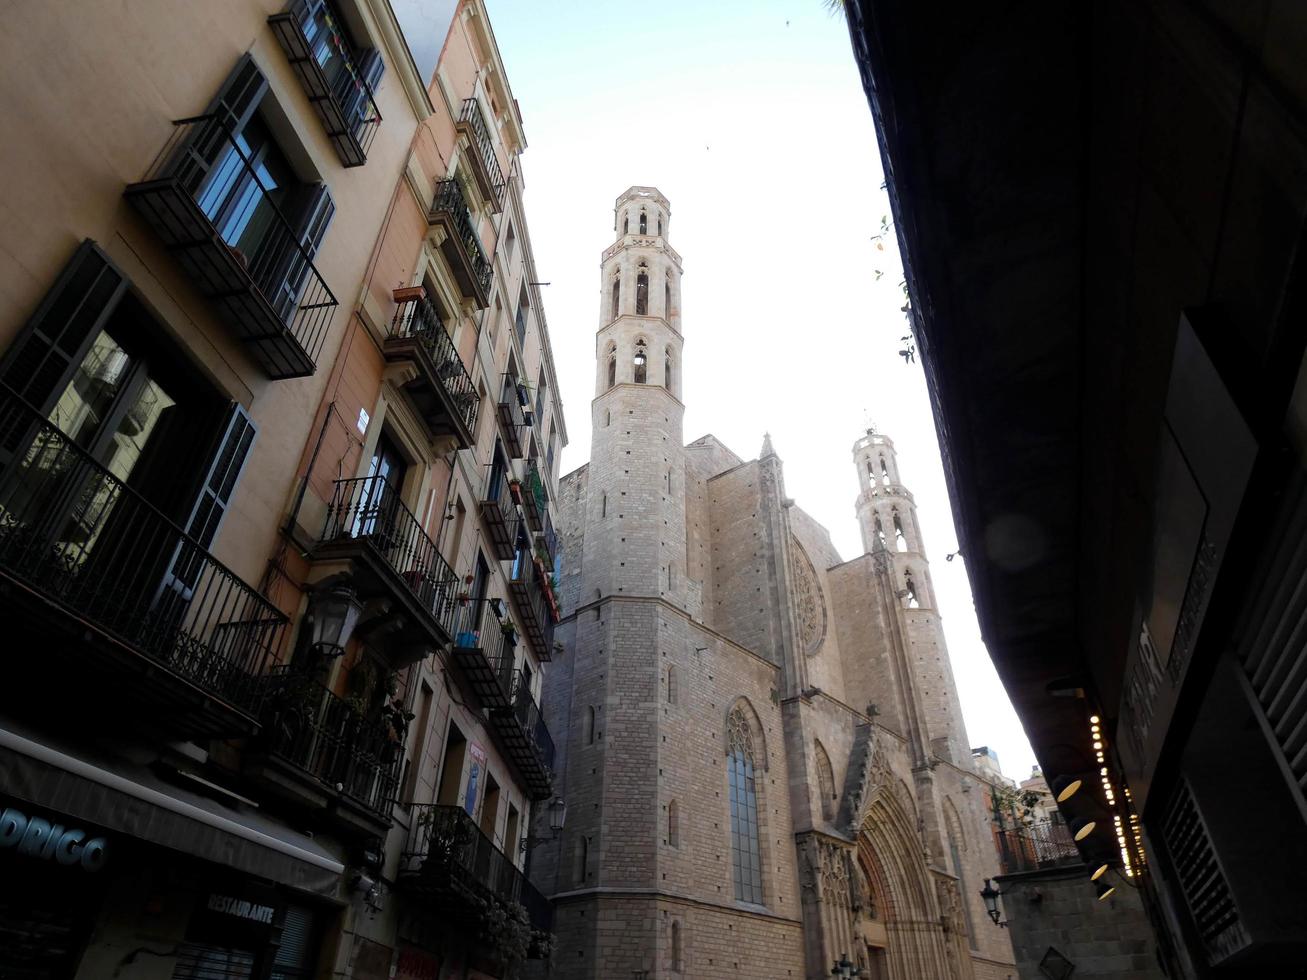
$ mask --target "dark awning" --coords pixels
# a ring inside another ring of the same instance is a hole
[[[118,759],[92,758],[19,731],[9,721],[0,731],[0,785],[5,793],[119,833],[298,889],[326,896],[335,896],[344,870],[344,863],[313,840],[254,810],[238,809],[163,781],[144,765]]]

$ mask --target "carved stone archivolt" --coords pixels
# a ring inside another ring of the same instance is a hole
[[[791,570],[792,592],[800,645],[809,656],[816,655],[825,638],[827,629],[827,615],[825,599],[814,567],[805,550],[796,538],[791,535]]]
[[[851,836],[855,836],[862,826],[869,803],[880,790],[894,782],[885,744],[872,725],[858,727],[855,737],[855,744],[850,759],[850,769],[841,810],[842,830]]]

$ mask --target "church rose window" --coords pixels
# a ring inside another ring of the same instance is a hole
[[[827,617],[824,598],[820,587],[815,569],[805,551],[796,538],[791,537],[791,561],[793,598],[801,646],[809,656],[815,655],[823,643],[827,627]]]
[[[755,774],[756,759],[751,731],[743,709],[734,708],[728,719],[728,779],[733,872],[736,900],[761,905],[763,901],[757,793]]]

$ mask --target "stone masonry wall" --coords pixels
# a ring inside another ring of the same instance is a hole
[[[1075,980],[1094,978],[1115,978],[1135,980],[1159,980],[1164,976],[1157,965],[1153,935],[1137,890],[1121,884],[1109,898],[1099,901],[1082,868],[1078,867],[1006,876],[998,879],[1004,913],[1008,922],[1019,975],[1023,980],[1038,980],[1042,975],[1037,964],[1051,946],[1073,963]]]

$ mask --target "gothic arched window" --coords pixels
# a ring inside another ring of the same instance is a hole
[[[679,811],[677,802],[673,800],[668,805],[667,830],[667,842],[670,847],[679,847]]]
[[[905,584],[905,588],[908,608],[920,608],[921,604],[911,571],[907,571],[904,576]]]
[[[648,224],[646,211],[642,209],[639,216],[639,234],[646,235]]]
[[[671,308],[671,295],[670,276],[665,277],[664,312],[664,318],[670,320]]]
[[[757,761],[752,733],[744,710],[738,706],[729,713],[727,726],[728,778],[733,877],[736,900],[761,905],[763,898],[757,789],[755,775]]]
[[[648,272],[646,266],[642,265],[638,269],[636,289],[636,315],[648,315]]]
[[[902,521],[897,508],[894,508],[892,512],[893,521],[896,537],[896,549],[900,552],[906,552],[908,549]]]
[[[882,485],[888,486],[890,483],[890,479],[886,463],[884,458],[882,455],[879,461],[880,465]]]
[[[881,519],[879,514],[874,515],[874,529],[878,543],[882,547],[886,547],[886,538]],[[868,463],[869,469],[871,464]]]
[[[629,213],[623,216],[623,223],[622,230],[624,235],[629,233]]]
[[[661,237],[663,233],[663,223],[660,215],[657,222],[657,234]]]
[[[673,387],[673,362],[671,350],[668,347],[665,352],[665,369],[664,386],[667,390],[671,391]]]
[[[614,276],[612,283],[611,294],[611,319],[616,319],[619,314],[620,298],[620,277]]]
[[[609,343],[607,351],[607,390],[615,386],[616,380],[617,357],[615,344]]]
[[[822,816],[827,821],[832,821],[835,817],[836,798],[833,771],[829,756],[818,740],[815,744],[816,763],[818,776],[818,786]]]
[[[633,360],[633,381],[638,384],[643,384],[647,382],[647,355],[645,341],[641,339],[636,342],[636,351]]]

